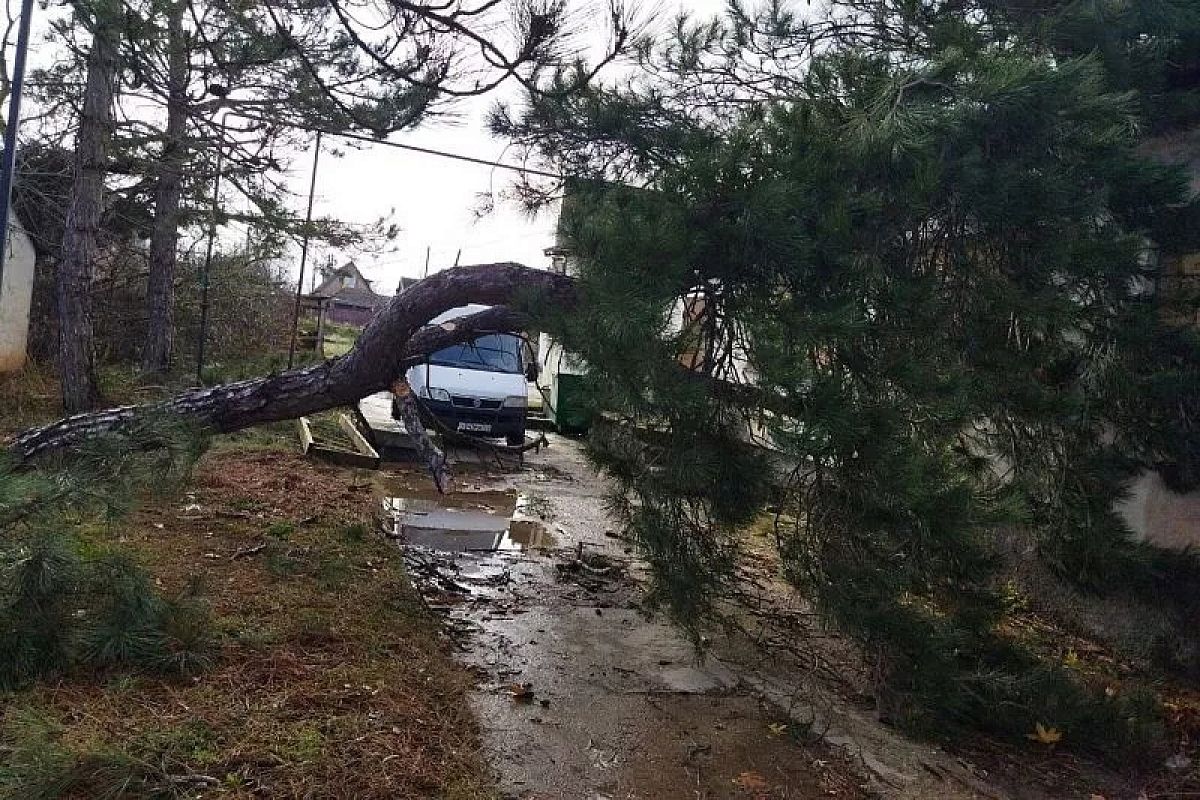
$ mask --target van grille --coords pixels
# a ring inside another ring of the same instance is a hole
[[[453,406],[467,408],[476,408],[492,410],[498,409],[502,406],[502,401],[493,399],[480,399],[469,397],[451,395],[451,402]]]

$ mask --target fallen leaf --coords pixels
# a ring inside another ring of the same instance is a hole
[[[524,703],[530,703],[534,698],[535,694],[530,683],[520,684],[514,683],[505,689],[515,702]]]
[[[1042,723],[1038,722],[1035,726],[1035,731],[1026,735],[1028,739],[1047,745],[1053,745],[1059,742],[1062,738],[1062,733],[1053,727],[1046,728]]]
[[[744,771],[732,780],[732,783],[742,789],[752,792],[763,792],[769,790],[769,784],[765,776],[756,771]]]

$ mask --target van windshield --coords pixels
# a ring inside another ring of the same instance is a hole
[[[478,338],[471,342],[451,346],[435,352],[429,356],[428,361],[431,365],[518,374],[522,372],[520,349],[522,339],[512,334],[489,334]]]

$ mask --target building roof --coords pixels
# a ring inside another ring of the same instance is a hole
[[[311,297],[331,298],[342,304],[366,308],[375,308],[386,302],[386,297],[376,293],[371,286],[372,282],[364,277],[352,260],[330,272],[322,283],[311,293]],[[353,278],[353,285],[346,285],[346,278]]]

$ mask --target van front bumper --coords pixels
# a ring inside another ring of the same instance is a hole
[[[491,409],[468,407],[441,400],[422,399],[421,405],[449,430],[475,436],[494,437],[523,436],[526,429],[527,408],[503,407]],[[394,400],[393,415],[398,416],[398,410]]]

